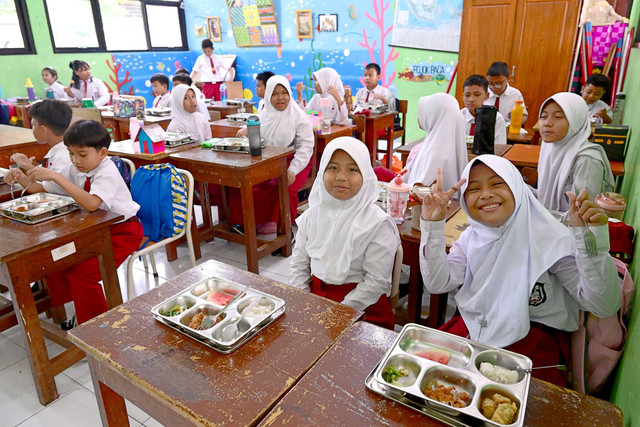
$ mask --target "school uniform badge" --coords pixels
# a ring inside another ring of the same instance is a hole
[[[547,297],[546,292],[544,288],[544,283],[535,283],[534,287],[530,296],[529,305],[537,307],[547,301]]]

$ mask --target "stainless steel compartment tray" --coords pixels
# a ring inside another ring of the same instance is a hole
[[[491,380],[479,372],[479,365],[481,361],[495,362],[499,360],[499,364],[509,369],[533,367],[531,360],[525,356],[415,324],[406,324],[397,339],[365,381],[365,385],[372,391],[452,426],[476,425],[501,426],[482,415],[480,408],[483,391],[487,393],[499,392],[517,400],[518,410],[515,421],[509,426],[523,426],[531,374],[520,373],[518,382],[514,384],[503,384]],[[468,406],[461,408],[455,408],[426,397],[421,389],[432,380],[439,380],[446,386],[453,384],[459,389],[469,392]],[[388,366],[401,365],[410,372],[416,373],[416,380],[409,385],[405,386],[388,383],[383,378],[382,373]],[[450,358],[446,365],[415,355],[422,351],[421,347],[437,354],[438,349],[446,349],[451,353]],[[451,377],[457,381],[447,382]]]
[[[169,298],[152,308],[151,312],[156,320],[207,345],[217,351],[225,354],[233,352],[282,315],[285,311],[285,301],[279,298],[234,282],[213,277],[202,281]],[[239,324],[239,334],[229,341],[223,340],[221,332],[224,326],[236,320],[242,313],[243,309],[247,307],[252,298],[259,298],[264,302],[268,302],[269,312],[251,317],[247,315]],[[216,318],[224,317],[209,328],[204,330],[191,329],[188,324],[194,315],[201,311],[207,313]],[[207,297],[211,293],[233,296],[232,292],[238,292],[238,296],[223,306],[221,300],[214,298],[210,301]],[[179,301],[185,308],[181,313],[170,317],[167,312],[175,301]]]
[[[79,208],[74,199],[70,197],[47,193],[35,193],[9,201],[0,204],[0,214],[11,219],[28,224],[35,224],[67,214]]]

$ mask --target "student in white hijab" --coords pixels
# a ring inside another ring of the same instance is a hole
[[[309,209],[297,219],[298,230],[289,273],[289,285],[312,292],[366,312],[366,321],[393,329],[395,321],[388,298],[391,290],[391,277],[395,253],[400,243],[396,224],[391,217],[375,204],[379,194],[368,151],[362,141],[349,137],[341,137],[333,140],[326,147],[323,153],[317,178],[314,183],[309,198]]]
[[[428,292],[444,293],[457,289],[455,300],[461,315],[455,317],[440,329],[494,346],[506,348],[532,358],[534,366],[553,365],[568,360],[569,346],[568,332],[577,330],[579,309],[587,310],[600,317],[613,316],[620,307],[620,284],[615,265],[608,253],[609,247],[607,217],[597,205],[589,200],[586,190],[577,195],[570,193],[571,205],[568,228],[558,221],[535,199],[516,168],[507,160],[490,154],[475,157],[466,167],[461,180],[447,192],[443,190],[441,174],[422,206],[420,260],[422,277]],[[444,251],[444,217],[448,201],[459,188],[463,196],[459,201],[471,224],[453,245],[448,255]],[[583,219],[598,238],[598,254],[589,258],[585,249]],[[556,383],[566,383],[566,377],[555,370],[539,370],[536,375]]]
[[[263,110],[258,113],[260,121],[260,132],[265,145],[294,148],[295,153],[289,157],[287,171],[289,195],[289,205],[292,221],[297,217],[298,198],[297,194],[306,181],[311,170],[313,153],[315,144],[312,125],[306,113],[293,101],[289,82],[284,76],[274,75],[267,82],[265,93],[265,104]],[[256,208],[256,220],[259,234],[267,234],[275,232],[279,213],[278,204],[277,180],[255,187],[254,198],[254,204]],[[241,209],[231,209],[230,220],[232,224],[242,224]],[[235,205],[237,193],[233,192],[230,196],[230,203]],[[238,136],[247,136],[247,130],[245,126],[238,132]]]
[[[174,87],[171,94],[173,106],[172,111],[172,119],[166,130],[172,132],[186,133],[191,135],[197,142],[202,142],[212,137],[209,121],[209,117],[202,114],[197,111],[197,97],[195,92],[192,87],[182,84]]]
[[[331,99],[331,109],[330,118],[332,124],[347,125],[351,125],[351,120],[348,115],[348,110],[344,98],[345,94],[341,78],[337,71],[333,68],[325,67],[313,73],[313,80],[316,93],[306,105],[306,109],[310,111],[321,111],[321,99]],[[302,107],[302,92],[304,88],[304,84],[300,82],[296,85],[297,97],[298,102]]]
[[[538,170],[538,179],[537,198],[547,209],[565,212],[569,209],[569,203],[565,192],[586,189],[592,198],[604,191],[613,191],[615,183],[609,162],[603,148],[599,145],[588,141],[591,131],[587,104],[580,95],[565,92],[553,95],[543,103],[539,117],[542,142]]]
[[[404,175],[404,179],[411,187],[416,183],[421,183],[428,186],[435,182],[437,175],[437,167],[441,167],[444,174],[443,185],[448,189],[456,183],[468,161],[465,133],[465,121],[460,111],[457,100],[451,95],[443,93],[420,97],[418,104],[418,121],[421,129],[425,130],[427,134],[417,151],[414,156],[410,155],[406,168],[408,172]]]

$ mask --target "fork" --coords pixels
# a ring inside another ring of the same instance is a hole
[[[589,228],[587,222],[581,218],[586,230],[584,234],[584,238],[585,246],[587,254],[590,258],[594,258],[598,255],[597,242],[596,238],[593,232]],[[574,190],[577,197],[580,191],[578,187],[574,185]]]
[[[20,198],[21,202],[23,202],[23,198],[25,193],[30,186],[31,185],[31,181],[29,181],[29,185],[28,183],[27,187],[23,188],[23,190],[22,190]]]

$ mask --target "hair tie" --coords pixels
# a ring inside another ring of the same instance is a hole
[[[70,67],[73,71],[73,62],[72,60],[69,64],[69,69]]]

